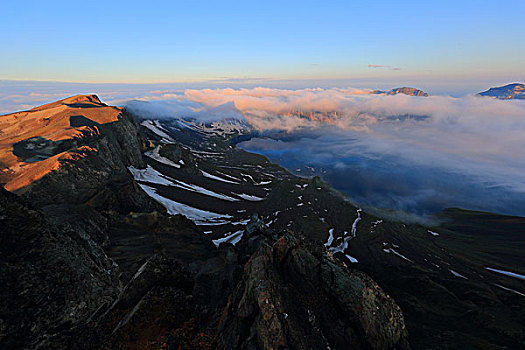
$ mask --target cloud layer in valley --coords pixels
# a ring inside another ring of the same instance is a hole
[[[335,88],[280,89],[268,87],[238,88],[207,88],[178,86],[128,86],[124,88],[108,84],[99,94],[106,103],[124,105],[144,117],[157,118],[191,117],[206,121],[228,118],[245,119],[264,137],[245,142],[240,146],[269,155],[293,170],[310,166],[359,204],[399,209],[423,214],[454,206],[520,215],[525,215],[525,156],[522,151],[525,147],[525,101],[504,101],[470,95],[459,98],[445,96],[413,97],[399,94],[392,96],[371,94],[372,89]],[[49,96],[37,95],[40,91],[30,91],[34,94],[31,98],[47,102],[58,99],[64,92],[58,86],[48,91]],[[20,91],[27,91],[27,86],[21,86],[19,91],[12,91],[12,95],[19,95],[17,103],[33,104]],[[303,117],[310,112],[329,114],[329,120]]]
[[[240,111],[253,127],[267,137],[243,143],[243,147],[264,153],[293,169],[309,166],[319,170],[321,174],[357,202],[364,205],[394,208],[423,214],[454,206],[521,215],[525,215],[525,156],[521,151],[525,146],[525,103],[521,101],[503,101],[475,96],[456,98],[443,96],[417,97],[402,95],[389,96],[370,94],[371,90],[351,89],[311,89],[289,90],[266,88],[247,89],[188,89],[178,95],[160,94],[150,100],[153,106],[172,106],[172,115],[186,116],[180,107],[189,105],[203,115],[213,118],[213,111],[221,106],[235,106],[231,111]],[[305,114],[311,111],[329,114],[330,120],[312,120],[297,115],[299,111]],[[160,102],[164,98],[170,102]]]

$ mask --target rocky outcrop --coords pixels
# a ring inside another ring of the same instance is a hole
[[[47,221],[43,214],[15,195],[0,188],[0,225],[1,229],[0,242],[0,341],[2,347],[8,349],[41,347],[45,348],[54,347],[60,348],[62,332],[88,319],[93,312],[102,305],[111,302],[118,294],[118,270],[99,245],[83,232],[75,230],[68,226],[58,227]]]
[[[219,327],[220,336],[218,349],[254,349],[258,348],[271,349],[303,349],[320,348],[343,349],[350,347],[357,349],[399,349],[408,348],[407,335],[401,311],[391,298],[374,282],[366,275],[350,269],[335,259],[321,246],[310,243],[288,232],[271,246],[262,244],[245,265],[243,278],[230,298]]]
[[[38,180],[38,186],[33,183],[18,190],[21,195],[37,205],[42,207],[50,204],[59,204],[78,205],[86,203],[100,210],[113,211],[124,213],[131,211],[150,211],[154,210],[163,211],[163,209],[141,190],[127,170],[127,166],[144,167],[141,151],[144,149],[138,126],[130,116],[123,114],[117,122],[97,126],[97,132],[86,134],[76,140],[76,148],[69,151],[80,155],[71,160],[61,162],[60,167]]]
[[[373,91],[373,94],[381,94],[392,95],[403,94],[411,96],[416,96],[429,97],[428,93],[425,92],[421,90],[411,87],[398,87],[400,88],[395,88],[389,91],[383,91],[379,90]]]
[[[80,147],[83,140],[92,135],[99,134],[99,126],[118,121],[122,115],[122,109],[115,107],[111,107],[104,104],[94,95],[78,95],[26,111],[0,116],[0,183],[4,183],[6,189],[13,191],[28,185],[60,167],[61,163],[71,161],[85,156],[90,148]]]
[[[488,97],[505,100],[514,99],[525,99],[525,84],[515,83],[509,84],[504,86],[491,88],[485,91],[478,94],[478,95]]]

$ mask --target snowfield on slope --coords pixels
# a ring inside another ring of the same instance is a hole
[[[172,166],[176,168],[180,168],[182,166],[181,165],[172,161],[171,160],[160,155],[159,150],[160,152],[160,146],[156,146],[153,150],[145,152],[144,154],[149,157],[157,161],[166,165]]]
[[[136,181],[149,182],[149,183],[172,186],[174,180],[162,174],[153,168],[149,165],[144,169],[138,169],[132,166],[129,166],[128,169],[131,173]]]
[[[142,184],[138,185],[151,197],[160,203],[167,209],[169,214],[173,215],[180,214],[185,216],[189,219],[193,221],[198,225],[214,225],[227,224],[232,217],[227,214],[219,214],[195,208],[185,204],[179,203],[164,197],[156,193],[156,189],[152,187]]]
[[[167,134],[165,129],[162,126],[158,120],[145,120],[140,124],[145,127],[157,135],[173,143],[173,139]]]

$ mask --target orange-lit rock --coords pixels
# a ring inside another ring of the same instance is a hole
[[[78,147],[78,141],[85,137],[99,134],[98,125],[117,121],[121,115],[122,109],[115,107],[111,107],[101,102],[96,95],[78,95],[55,102],[34,108],[30,110],[0,116],[0,183],[5,184],[5,188],[10,191],[19,189],[60,167],[61,162],[76,160],[85,156],[86,152],[95,150],[87,149],[86,146]],[[18,155],[14,149],[18,143]]]

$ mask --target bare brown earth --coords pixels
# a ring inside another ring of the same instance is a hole
[[[5,189],[12,191],[26,186],[54,170],[58,169],[62,163],[84,157],[87,152],[96,152],[96,149],[79,146],[76,141],[81,137],[99,134],[98,125],[117,121],[122,113],[121,108],[108,106],[100,101],[96,95],[78,95],[55,102],[34,108],[30,110],[0,116],[0,182],[5,184]],[[29,140],[24,147],[29,150],[40,150],[40,161],[33,161],[29,158],[18,156],[13,152],[14,145],[25,140]],[[39,148],[44,141],[48,141],[48,146]],[[72,121],[80,119],[85,123],[72,123]]]

